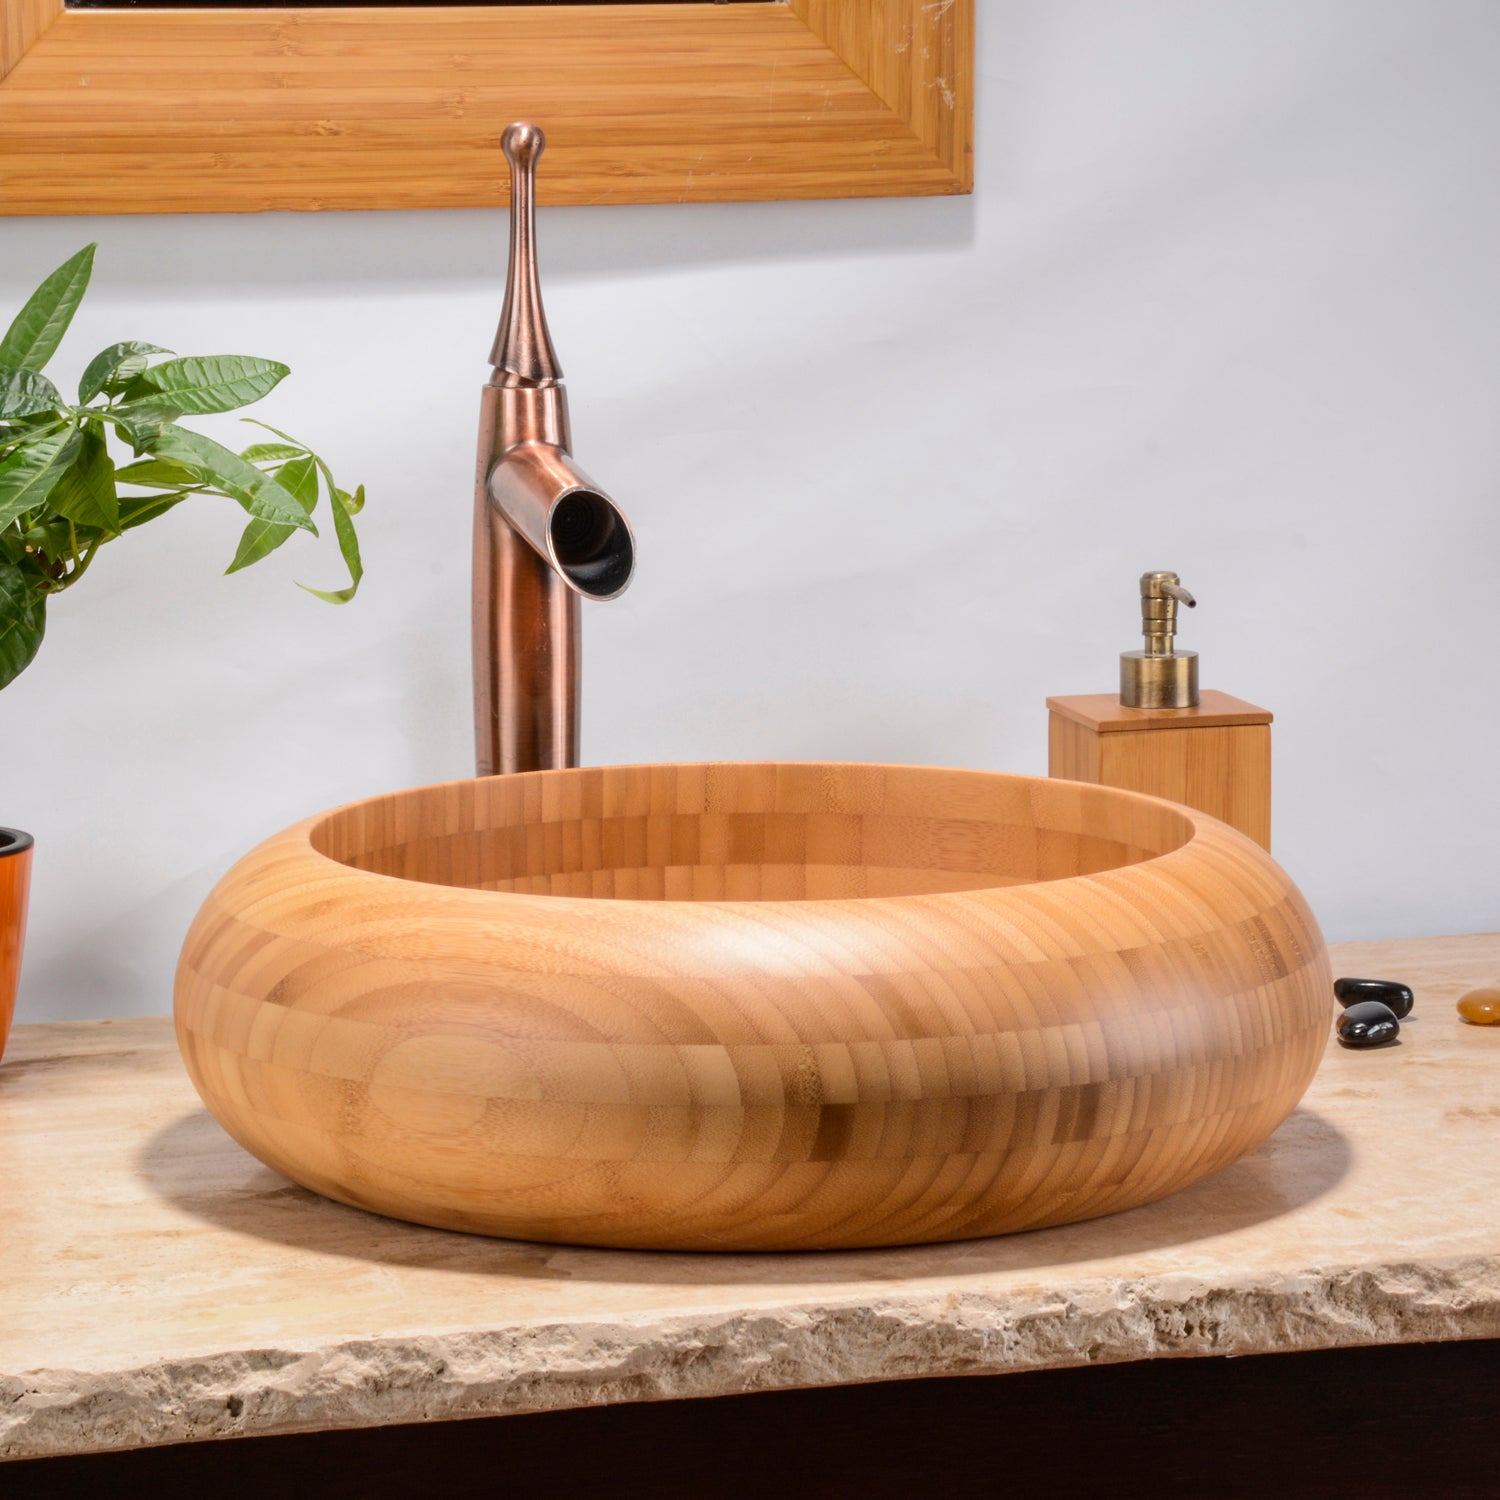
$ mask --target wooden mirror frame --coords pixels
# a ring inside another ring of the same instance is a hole
[[[955,194],[971,191],[975,0],[786,0],[782,3],[172,10],[67,10],[61,0],[0,0],[0,214],[40,214],[468,207],[502,203],[505,177],[497,136],[511,118],[536,118],[551,143],[541,198],[555,204]]]

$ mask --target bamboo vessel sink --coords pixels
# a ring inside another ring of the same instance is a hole
[[[1288,1116],[1315,1073],[1329,1031],[1331,974],[1318,926],[1289,878],[1253,841],[1210,817],[1141,795],[1067,781],[910,767],[744,763],[547,771],[458,782],[371,799],[300,823],[252,851],[213,890],[186,939],[175,988],[178,1042],[198,1093],[230,1134],[265,1163],[319,1193],[378,1213],[454,1229],[559,1242],[700,1250],[852,1247],[991,1235],[1096,1216],[1151,1201],[1226,1166]]]

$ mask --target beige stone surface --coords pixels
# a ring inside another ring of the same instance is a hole
[[[491,1240],[398,1224],[321,1200],[261,1166],[223,1135],[192,1094],[165,1019],[19,1027],[0,1069],[0,1457],[13,1458],[237,1435],[379,1424],[927,1375],[977,1374],[1105,1361],[1500,1336],[1500,1030],[1464,1026],[1452,1007],[1464,990],[1500,980],[1500,936],[1350,945],[1335,950],[1334,971],[1404,978],[1418,993],[1398,1046],[1363,1055],[1332,1047],[1303,1105],[1269,1141],[1218,1176],[1154,1205],[1093,1222],[993,1240],[898,1250],[726,1257],[569,1249]]]

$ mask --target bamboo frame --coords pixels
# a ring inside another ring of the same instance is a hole
[[[788,0],[784,3],[173,11],[68,11],[59,0],[0,0],[0,214],[482,207],[503,201],[498,133],[510,118],[535,117],[549,132],[543,202],[561,204],[949,194],[971,191],[975,0]]]

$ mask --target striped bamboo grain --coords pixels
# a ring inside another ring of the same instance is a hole
[[[1136,791],[1185,804],[1229,823],[1267,849],[1271,849],[1271,713],[1225,693],[1206,689],[1197,707],[1182,709],[1136,709],[1123,705],[1116,693],[1049,697],[1049,774]]]
[[[559,205],[966,194],[972,186],[975,0],[792,0],[782,3],[404,5],[74,9],[57,0],[0,0],[0,215],[469,207],[503,203],[507,184],[498,135],[515,118],[540,122],[549,140],[540,201]]]
[[[338,1200],[419,1223],[548,1241],[703,1250],[859,1246],[982,1236],[1100,1215],[1154,1199],[1225,1166],[1286,1118],[1313,1076],[1328,1033],[1330,974],[1318,926],[1286,874],[1249,839],[1209,817],[1139,795],[1079,783],[928,768],[824,764],[706,764],[542,772],[423,788],[362,802],[289,828],[242,859],[209,896],[185,943],[175,993],[178,1041],[199,1094],[238,1142],[288,1177]]]

